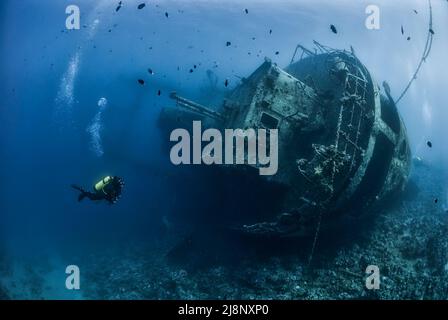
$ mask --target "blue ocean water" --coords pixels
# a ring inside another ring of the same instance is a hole
[[[235,182],[218,180],[206,182],[195,174],[195,168],[174,169],[163,146],[165,142],[157,125],[157,118],[162,107],[175,104],[168,96],[173,91],[215,108],[220,99],[261,64],[266,56],[281,66],[288,65],[297,43],[312,48],[314,39],[333,48],[348,49],[352,46],[360,59],[370,70],[378,83],[387,80],[396,98],[413,74],[422,53],[427,32],[428,6],[426,1],[375,1],[381,9],[381,30],[368,30],[364,24],[366,17],[365,8],[371,1],[143,1],[124,1],[120,11],[115,11],[119,1],[85,1],[25,0],[20,1],[3,1],[0,5],[1,60],[0,149],[0,250],[10,262],[12,271],[3,277],[13,296],[29,298],[83,298],[82,292],[67,291],[64,286],[65,266],[83,261],[84,257],[116,249],[115,256],[120,261],[120,252],[142,244],[156,247],[163,243],[166,231],[178,234],[191,226],[191,218],[198,212],[220,214],[219,203],[232,204]],[[448,158],[445,140],[448,135],[446,97],[448,66],[446,59],[448,47],[448,4],[444,1],[433,1],[435,39],[430,56],[407,94],[397,106],[407,128],[413,154],[436,166],[444,167]],[[122,197],[116,205],[86,201],[78,203],[77,193],[69,186],[74,183],[90,189],[93,184],[106,175],[120,175],[126,182]],[[79,6],[81,13],[81,30],[67,30],[65,8],[72,4]],[[20,279],[33,272],[46,289],[33,293]],[[252,204],[237,202],[232,206],[249,209]],[[410,37],[409,42],[400,32],[401,25]],[[332,24],[338,27],[335,35],[328,27]],[[138,3],[147,3],[142,10],[137,9]],[[144,79],[145,85],[138,84],[137,79]],[[427,140],[432,142],[433,148],[427,148]]]

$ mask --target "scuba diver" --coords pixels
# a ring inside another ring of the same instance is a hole
[[[103,200],[107,200],[111,204],[116,203],[121,196],[122,188],[124,185],[123,179],[119,177],[115,176],[107,176],[101,180],[94,185],[94,192],[85,191],[84,189],[76,185],[71,185],[71,187],[79,191],[78,201],[82,201],[86,197],[93,201]]]

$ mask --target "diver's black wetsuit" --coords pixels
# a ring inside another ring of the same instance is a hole
[[[82,188],[78,186],[74,185],[71,187],[81,192],[78,197],[79,202],[83,200],[83,199],[87,197],[89,199],[93,201],[106,200],[111,204],[114,204],[117,200],[117,196],[115,195],[108,195],[101,192],[92,192],[86,191]]]
[[[80,187],[76,185],[71,185],[71,187],[80,192],[78,197],[78,201],[82,201],[85,197],[93,201],[105,200],[112,204],[116,203],[120,197],[124,183],[122,178],[115,176],[111,177],[107,176],[97,183],[94,187],[94,191],[92,192],[87,191]]]

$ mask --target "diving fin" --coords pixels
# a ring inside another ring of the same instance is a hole
[[[81,202],[86,196],[86,191],[84,190],[80,187],[76,185],[72,184],[71,187],[81,192],[78,197],[78,202]]]

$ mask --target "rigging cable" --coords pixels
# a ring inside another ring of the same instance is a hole
[[[404,89],[399,97],[395,102],[395,104],[398,104],[399,102],[404,96],[407,92],[414,80],[416,80],[418,72],[419,72],[421,67],[426,60],[427,56],[428,57],[431,50],[433,38],[434,33],[432,27],[432,11],[431,0],[428,0],[429,6],[429,25],[426,42],[424,50],[422,56],[415,72],[405,88]]]

